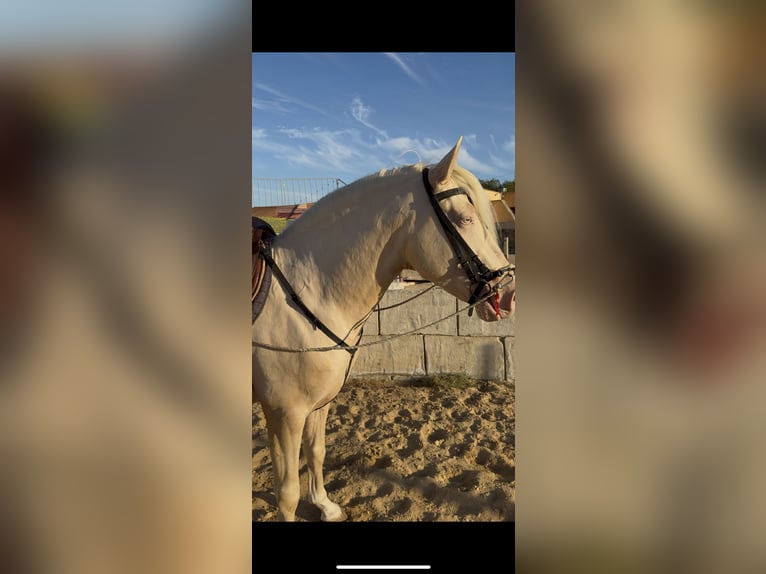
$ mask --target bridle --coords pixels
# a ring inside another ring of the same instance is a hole
[[[472,305],[479,299],[494,293],[496,296],[500,285],[500,281],[493,286],[491,282],[496,279],[509,275],[514,279],[515,266],[510,264],[497,270],[491,270],[487,267],[459,233],[442,208],[439,202],[453,196],[463,194],[473,204],[470,196],[466,190],[458,187],[435,193],[428,177],[429,169],[425,167],[422,172],[423,182],[430,201],[460,267],[465,273],[470,282],[471,295],[468,303]]]
[[[440,201],[458,194],[465,194],[471,202],[470,194],[460,188],[453,188],[436,194],[428,179],[428,170],[426,167],[422,172],[425,187],[432,205],[461,268],[466,273],[471,285],[470,307],[468,312],[470,316],[477,301],[487,300],[495,294],[495,312],[499,314],[497,293],[499,289],[515,281],[515,266],[510,264],[497,270],[490,270],[459,234],[439,204]],[[271,252],[271,241],[260,239],[257,253],[267,264],[289,296],[314,327],[320,330],[336,344],[331,347],[322,347],[311,349],[292,349],[258,343],[253,340],[253,345],[278,351],[288,352],[329,351],[343,349],[350,353],[352,358],[357,349],[370,344],[360,345],[361,331],[356,345],[350,345],[325,325],[305,304],[286,278],[273,258]],[[511,280],[505,283],[499,282],[492,286],[491,281],[509,275]],[[351,365],[350,361],[346,371],[347,378]]]

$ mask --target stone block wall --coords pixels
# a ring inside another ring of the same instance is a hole
[[[509,319],[491,323],[484,322],[475,315],[468,317],[466,312],[426,328],[421,328],[462,308],[467,305],[438,287],[397,308],[374,312],[365,326],[363,343],[378,341],[382,343],[360,349],[351,376],[380,375],[416,376],[451,373],[462,373],[475,378],[508,381],[514,380],[513,350],[514,344],[514,319]],[[404,289],[389,289],[380,302],[381,309],[399,303],[427,289],[427,286],[415,286]],[[413,332],[418,332],[388,340],[391,336]]]

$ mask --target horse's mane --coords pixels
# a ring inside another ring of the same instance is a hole
[[[454,166],[452,176],[456,180],[459,186],[467,192],[476,210],[480,220],[490,238],[499,243],[499,239],[495,214],[487,195],[477,178],[468,170],[459,166]],[[420,174],[427,165],[423,163],[418,163],[380,171],[365,178],[390,177],[415,171]]]

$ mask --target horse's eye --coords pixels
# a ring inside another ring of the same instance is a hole
[[[474,220],[470,217],[464,217],[460,219],[460,224],[463,225],[468,225],[472,223],[473,221]]]

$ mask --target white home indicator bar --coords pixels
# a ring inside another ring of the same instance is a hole
[[[335,569],[342,570],[430,570],[432,566],[428,565],[337,565]]]

